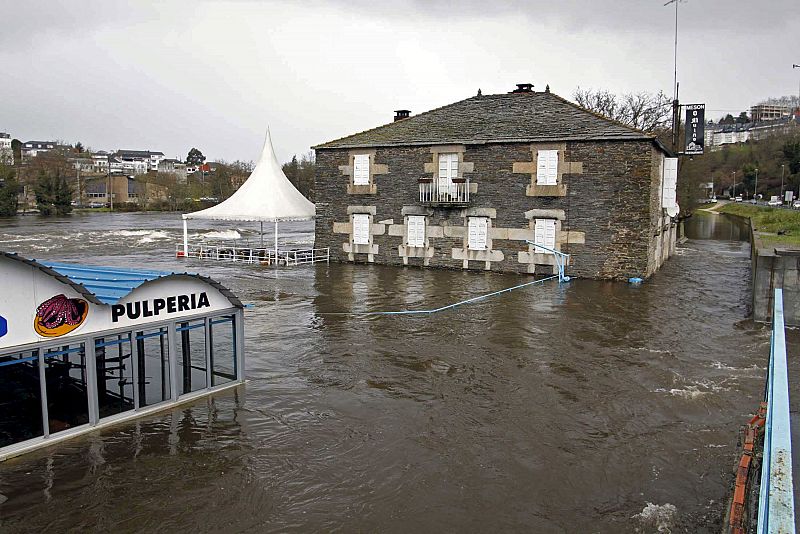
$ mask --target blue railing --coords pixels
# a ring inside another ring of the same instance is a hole
[[[773,325],[766,391],[766,401],[767,405],[758,511],[758,533],[795,533],[795,520],[793,494],[791,438],[789,407],[789,394],[782,289],[774,289]]]

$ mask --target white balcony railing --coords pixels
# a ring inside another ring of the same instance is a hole
[[[437,180],[429,181],[419,181],[419,199],[421,203],[436,204],[466,204],[470,202],[470,185],[469,180],[460,181],[456,182],[452,181]]]

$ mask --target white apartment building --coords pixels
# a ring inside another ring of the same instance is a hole
[[[9,165],[14,165],[14,158],[12,146],[11,142],[12,140],[10,134],[2,132],[0,132],[0,164]]]

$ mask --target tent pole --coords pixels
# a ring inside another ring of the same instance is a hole
[[[184,217],[183,222],[183,256],[188,258],[188,221]]]
[[[261,221],[260,224],[260,243],[262,249],[264,245],[263,238],[263,221]]]
[[[274,243],[276,262],[276,266],[278,263],[278,222],[277,217],[274,223]]]

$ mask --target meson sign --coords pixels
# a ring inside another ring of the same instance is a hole
[[[206,292],[176,295],[163,298],[156,298],[129,302],[125,304],[115,304],[111,306],[112,322],[116,323],[121,319],[135,320],[141,318],[156,317],[163,313],[168,314],[186,312],[206,308],[211,306]]]

